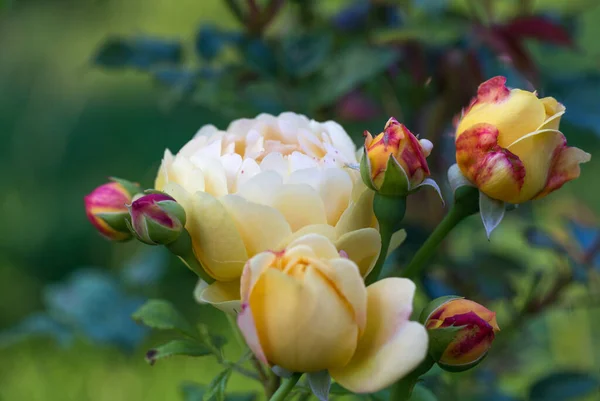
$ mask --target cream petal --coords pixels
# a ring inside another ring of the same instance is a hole
[[[346,159],[356,162],[355,154],[356,152],[356,147],[354,143],[350,137],[342,127],[341,125],[336,122],[332,121],[328,121],[320,125],[326,128],[328,134],[331,139],[333,145],[340,150]]]
[[[182,186],[187,192],[192,193],[205,190],[205,178],[202,170],[193,165],[189,160],[179,156],[176,156],[167,172],[168,172],[168,178],[167,182],[175,182]]]
[[[204,178],[204,191],[218,197],[228,194],[227,175],[225,170],[219,159],[195,155],[189,159],[195,166],[203,172]]]
[[[240,281],[223,282],[217,281],[209,285],[201,281],[202,284],[199,283],[195,292],[197,302],[209,304],[226,313],[233,315],[237,315],[242,310],[240,298]]]
[[[381,246],[381,237],[378,231],[373,228],[365,228],[346,233],[339,238],[335,243],[337,249],[346,252],[350,260],[354,261],[358,266],[361,274],[364,278],[371,271],[375,264],[379,255]]]
[[[307,225],[320,224],[326,223],[325,209],[322,200],[316,191],[311,187],[302,183],[301,185],[282,185],[276,192],[273,197],[272,206],[280,211],[288,222],[293,232]]]
[[[235,280],[241,276],[243,267],[248,257],[244,243],[238,231],[234,221],[225,208],[216,198],[206,192],[197,192],[192,198],[191,208],[193,212],[188,215],[186,227],[189,231],[193,242],[194,252],[210,275],[218,280],[225,281]]]
[[[242,165],[242,157],[238,154],[232,153],[230,154],[226,154],[221,157],[221,162],[225,171],[227,180],[228,188],[228,193],[234,193],[237,189],[237,177],[239,172]]]
[[[336,232],[339,237],[348,232],[364,228],[376,226],[376,220],[373,211],[373,202],[374,192],[370,190],[365,189],[356,202],[351,204],[342,214],[336,226]]]
[[[241,185],[248,181],[252,178],[259,174],[261,171],[260,167],[254,159],[245,159],[242,164],[239,170],[237,175],[237,179],[236,188]]]
[[[410,280],[398,278],[388,278],[375,283],[367,288],[368,302],[366,331],[360,339],[356,352],[351,361],[345,367],[329,369],[331,376],[342,386],[356,393],[368,393],[375,392],[389,386],[415,369],[426,357],[428,344],[428,336],[424,327],[420,323],[407,321],[411,312],[415,286]]]
[[[238,185],[237,194],[252,202],[269,206],[272,205],[275,192],[282,186],[283,180],[280,175],[273,171],[265,171],[253,177],[249,180]]]
[[[288,245],[290,243],[296,239],[308,234],[312,233],[321,235],[327,237],[331,241],[336,241],[336,235],[335,228],[329,225],[325,224],[317,224],[315,225],[310,225],[303,227],[295,232],[291,235],[281,241],[275,249],[275,250],[279,251],[285,249]]]
[[[289,242],[288,248],[292,248],[299,245],[306,245],[310,247],[314,252],[316,256],[322,259],[332,259],[340,257],[338,251],[332,242],[327,237],[317,234],[311,233],[296,239],[290,243]]]
[[[260,163],[260,167],[262,171],[274,171],[278,173],[281,177],[285,177],[289,175],[288,167],[288,163],[280,152],[274,152],[266,155]]]
[[[358,331],[353,315],[335,291],[320,274],[316,273],[312,267],[308,267],[303,280],[291,277],[274,268],[266,270],[256,283],[250,296],[249,304],[251,308],[260,344],[268,361],[289,371],[298,372],[314,372],[333,367],[344,366],[351,358],[356,346]]]
[[[343,212],[347,209],[352,189],[352,181],[350,177],[344,170],[335,168],[326,168],[323,173],[323,178],[320,182],[319,192],[325,206],[328,224],[335,225],[339,220]]]
[[[311,168],[318,167],[318,163],[315,159],[304,154],[296,151],[294,151],[288,158],[291,173],[292,172],[298,170]]]
[[[237,195],[228,195],[219,199],[233,220],[242,239],[245,245],[248,258],[260,252],[275,249],[281,239],[286,237],[292,234],[290,226],[286,221],[283,215],[276,209],[266,206],[250,202],[243,198]]]

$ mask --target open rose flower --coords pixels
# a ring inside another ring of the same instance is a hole
[[[477,96],[464,112],[456,131],[456,159],[462,174],[490,198],[516,204],[543,197],[562,186],[565,182],[577,178],[581,172],[578,164],[588,162],[591,156],[580,149],[567,146],[566,139],[558,129],[561,116],[566,112],[564,106],[551,97],[539,99],[535,92],[506,88],[506,77],[495,77],[480,85]]]
[[[174,156],[167,149],[155,183],[156,188],[174,197],[185,209],[187,218],[186,227],[192,238],[194,252],[208,274],[216,280],[214,284],[199,286],[198,297],[201,301],[212,303],[224,310],[239,309],[239,279],[246,261],[258,253],[268,250],[281,250],[295,238],[307,233],[318,233],[332,240],[339,250],[344,250],[358,266],[363,276],[371,270],[379,254],[380,237],[372,209],[373,193],[364,186],[357,172],[345,166],[357,163],[355,145],[340,125],[332,121],[321,123],[293,113],[283,113],[277,117],[263,113],[254,119],[242,119],[232,122],[226,131],[222,131],[210,125],[204,127]]]
[[[388,278],[366,287],[358,267],[353,261],[339,255],[335,245],[326,237],[316,234],[308,234],[293,241],[282,251],[260,253],[249,260],[245,267],[241,282],[242,310],[238,317],[238,324],[248,344],[257,357],[266,364],[275,365],[292,372],[316,372],[328,370],[332,378],[351,391],[360,393],[377,391],[390,385],[416,368],[427,355],[428,337],[423,324],[409,321],[415,289],[414,283],[408,279]]]

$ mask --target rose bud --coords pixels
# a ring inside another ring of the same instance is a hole
[[[170,196],[159,192],[153,192],[145,195],[137,199],[130,205],[131,225],[131,229],[139,240],[150,245],[168,244],[176,240],[184,229],[186,219],[186,215],[183,207],[179,204]]]
[[[111,182],[99,186],[84,198],[85,207],[87,216],[90,221],[102,235],[111,240],[116,241],[125,241],[132,237],[126,223],[129,218],[129,213],[126,205],[131,203],[133,196],[141,191],[138,185],[125,180],[115,178],[111,178]]]
[[[477,365],[486,355],[492,344],[496,332],[500,330],[496,321],[496,314],[475,302],[458,297],[450,296],[436,299],[430,303],[421,315],[421,320],[428,331],[430,339],[430,355],[442,369],[455,372],[467,370]]]
[[[404,197],[424,183],[432,186],[433,180],[428,179],[430,172],[426,160],[433,147],[432,143],[425,139],[419,140],[402,124],[392,117],[387,122],[382,133],[373,138],[367,130],[365,134],[364,156],[361,161],[361,173],[363,180],[368,187],[384,196]]]
[[[541,198],[558,189],[565,183],[578,177],[580,173],[579,163],[588,162],[592,156],[580,149],[567,146],[566,139],[559,129],[560,118],[565,112],[565,107],[552,97],[538,98],[535,92],[506,88],[506,78],[499,76],[480,84],[476,97],[464,111],[456,130],[456,160],[462,174],[482,192],[490,198],[514,204]]]

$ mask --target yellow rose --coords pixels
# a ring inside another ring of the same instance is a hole
[[[456,155],[457,163],[462,173],[485,194],[492,198],[516,204],[543,197],[562,186],[565,182],[577,178],[581,172],[578,164],[588,162],[592,156],[580,149],[567,146],[566,139],[558,129],[561,116],[566,112],[564,106],[551,97],[539,99],[535,93],[517,89],[510,89],[505,86],[506,77],[495,77],[480,85],[477,96],[464,112],[456,131]]]
[[[248,259],[263,251],[282,249],[295,238],[309,232],[319,233],[329,238],[354,261],[358,264],[362,274],[368,273],[374,265],[380,250],[380,237],[372,210],[373,193],[365,188],[357,172],[345,166],[357,163],[355,145],[340,125],[332,121],[321,123],[293,113],[283,113],[277,117],[263,114],[253,119],[240,119],[230,124],[226,131],[221,131],[211,125],[203,127],[174,157],[167,149],[155,183],[155,188],[169,194],[184,207],[187,217],[186,228],[191,235],[195,254],[206,270],[217,281],[209,286],[200,285],[196,298],[228,311],[239,308],[239,280],[244,265]]]
[[[275,365],[292,372],[315,372],[325,370],[341,385],[354,392],[374,392],[386,387],[410,372],[424,360],[428,347],[428,338],[425,328],[419,323],[410,321],[415,285],[409,279],[387,278],[366,288],[357,264],[339,255],[335,245],[325,236],[310,233],[291,242],[286,249],[279,252],[263,252],[250,259],[244,269],[241,290],[243,306],[238,318],[238,324],[249,346],[258,358],[271,366]]]

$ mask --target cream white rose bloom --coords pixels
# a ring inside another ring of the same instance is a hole
[[[239,282],[244,265],[250,257],[267,250],[281,250],[294,239],[308,233],[316,233],[325,236],[358,265],[363,276],[372,269],[380,251],[380,237],[372,210],[373,193],[365,188],[358,173],[347,166],[357,163],[355,145],[341,126],[333,121],[319,123],[304,116],[288,112],[275,116],[262,114],[253,119],[242,119],[232,122],[226,130],[222,131],[211,125],[204,126],[175,156],[167,149],[154,186],[169,194],[182,204],[187,214],[186,227],[192,237],[195,255],[215,282],[209,286],[203,284],[198,287],[197,295],[201,301],[210,303],[229,312],[239,306],[240,293]]]

